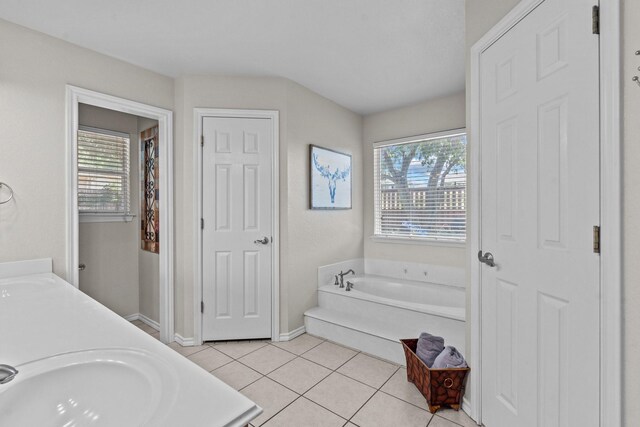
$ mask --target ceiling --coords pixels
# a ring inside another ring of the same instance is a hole
[[[204,74],[220,74],[278,76],[290,79],[360,114],[379,112],[464,90],[464,0],[111,0],[107,1],[95,0],[1,0],[0,7],[1,18],[169,76]]]

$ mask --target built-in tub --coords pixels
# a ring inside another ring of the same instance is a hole
[[[308,310],[305,314],[305,326],[308,332],[400,364],[404,364],[404,357],[401,345],[398,340],[402,338],[415,338],[424,331],[444,337],[446,345],[453,345],[464,354],[465,346],[465,291],[463,287],[397,279],[372,275],[344,276],[345,287],[341,288],[332,283],[318,287],[318,307]],[[346,281],[353,282],[353,289],[346,291]]]
[[[347,293],[344,288],[331,284],[321,287],[318,292],[328,292],[342,296],[364,300],[408,310],[441,316],[461,321],[465,321],[465,289],[458,287],[401,280],[379,276],[368,275],[368,276],[345,277],[344,282],[350,281],[355,286]]]

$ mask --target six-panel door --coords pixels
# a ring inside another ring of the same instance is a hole
[[[272,219],[272,176],[273,124],[271,119],[249,118],[205,117],[202,124],[204,141],[203,152],[203,217],[204,221],[203,238],[203,340],[223,340],[271,337]]]

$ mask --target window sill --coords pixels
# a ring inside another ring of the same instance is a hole
[[[125,222],[127,223],[132,222],[136,215],[109,214],[87,214],[79,213],[79,223],[98,223],[121,222]]]
[[[438,246],[457,248],[466,248],[466,241],[451,241],[431,239],[417,238],[389,237],[385,237],[377,235],[372,235],[374,236],[370,236],[370,240],[376,243],[406,244],[411,245]]]

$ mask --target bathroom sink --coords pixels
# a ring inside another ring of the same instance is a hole
[[[54,280],[49,278],[40,278],[37,280],[5,280],[0,282],[0,303],[3,299],[12,298],[19,298],[39,296],[45,293],[51,293],[57,290],[61,285]]]
[[[171,365],[149,352],[129,349],[97,349],[63,354],[15,366],[19,371],[14,380],[0,386],[0,417],[3,425],[62,426],[95,426],[154,425],[160,423],[170,410],[178,392],[178,377]]]

